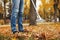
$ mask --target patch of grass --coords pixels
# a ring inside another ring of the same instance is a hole
[[[29,40],[34,40],[34,37],[29,37]]]
[[[0,36],[0,40],[4,40],[4,37],[1,33]]]
[[[25,40],[25,37],[21,37],[23,36],[19,37],[18,36],[18,40]]]
[[[1,33],[0,35],[0,40],[11,40],[11,37],[2,35]]]
[[[60,40],[60,38],[54,38],[52,39],[47,39],[50,40]]]

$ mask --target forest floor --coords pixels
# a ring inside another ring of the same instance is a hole
[[[33,25],[29,26],[30,25],[24,25],[24,29],[28,30],[30,32],[22,33],[23,32],[20,33],[21,35],[22,36],[17,39],[12,39],[14,38],[10,36],[14,35],[12,34],[10,25],[0,25],[0,40],[60,40],[60,23],[52,23],[48,22],[46,23],[38,23],[37,25]],[[23,36],[23,34],[25,35],[27,36]]]

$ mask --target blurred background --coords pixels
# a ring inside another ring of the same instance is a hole
[[[39,22],[60,22],[60,0],[33,0],[35,5],[35,9],[33,3],[32,4],[31,0],[24,0],[24,8],[23,19],[23,23],[25,23],[36,24],[37,22],[41,23]],[[10,24],[10,20],[12,7],[12,0],[0,0],[0,25],[6,24]],[[37,13],[36,11],[37,9]],[[37,14],[38,14],[38,15],[37,16]]]

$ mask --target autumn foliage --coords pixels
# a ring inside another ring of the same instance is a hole
[[[46,40],[59,39],[60,39],[59,36],[60,38],[60,23],[43,23],[39,24],[36,26],[31,25],[33,26],[26,26],[28,25],[24,26],[24,29],[28,30],[30,32],[24,33],[20,33],[21,35],[20,39],[21,38],[28,40],[30,39],[35,40],[39,40],[39,39],[43,40],[41,39]],[[2,34],[2,35],[11,37],[13,35],[11,31],[11,27],[8,25],[4,25],[6,26],[0,26],[0,34]],[[24,37],[24,35],[25,35],[25,36]]]

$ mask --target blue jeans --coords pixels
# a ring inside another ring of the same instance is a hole
[[[18,20],[18,31],[24,31],[23,30],[22,19],[22,15],[24,7],[24,0],[12,0],[12,8],[11,21],[11,26],[12,32],[13,32],[17,31],[16,28],[16,19],[19,19]],[[17,17],[18,17],[19,18],[17,18]]]

